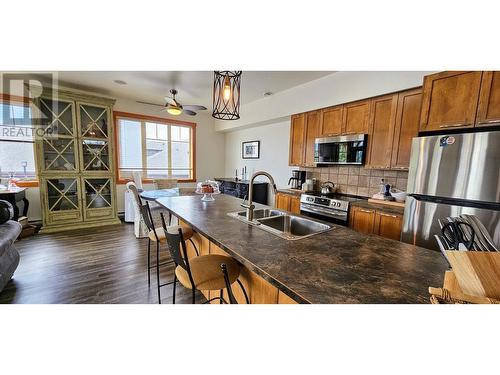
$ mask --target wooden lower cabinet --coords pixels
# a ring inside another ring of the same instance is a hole
[[[247,268],[243,266],[241,272],[239,279],[245,288],[251,304],[278,304],[278,289],[262,278]],[[245,304],[245,297],[238,283],[234,283],[232,286],[233,294],[239,304]],[[228,255],[223,249],[211,242],[210,243],[210,254]],[[210,299],[220,295],[220,291],[210,291],[209,293]],[[223,293],[224,299],[227,300],[227,293],[224,288]],[[218,305],[219,301],[218,301],[211,302]]]
[[[398,215],[385,213],[377,211],[375,214],[374,229],[374,233],[383,237],[393,239],[399,241],[401,236],[402,222],[402,216]]]
[[[375,215],[375,210],[366,209],[357,207],[352,207],[350,215],[350,227],[355,230],[362,233],[369,234],[373,234]]]
[[[298,302],[297,302],[290,297],[283,293],[284,292],[279,291],[278,294],[278,304],[298,304]]]
[[[300,214],[300,196],[296,196],[288,194],[278,192],[275,197],[275,207],[278,209],[288,211],[295,214]]]
[[[359,207],[352,207],[350,213],[349,226],[356,231],[367,234],[375,234],[387,238],[396,240],[400,240],[402,225],[402,215],[387,213],[381,210],[371,209],[367,209]]]

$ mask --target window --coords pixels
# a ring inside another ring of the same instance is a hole
[[[151,117],[115,112],[118,137],[118,167],[119,179],[130,179],[134,171],[142,171],[145,178],[173,178],[185,181],[195,180],[194,158],[195,154],[194,146],[195,130],[195,123],[190,123]]]
[[[28,103],[25,103],[6,100],[2,102],[0,98],[0,177],[4,178],[8,177],[12,174],[19,179],[34,179],[36,172],[34,146],[34,142],[31,123],[31,110]]]

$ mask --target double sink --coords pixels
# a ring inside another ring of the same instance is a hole
[[[228,215],[244,222],[255,226],[263,230],[276,235],[284,239],[291,240],[296,240],[304,238],[331,230],[334,226],[308,219],[303,217],[290,214],[284,211],[273,209],[254,209],[253,214],[255,220],[249,221],[246,217],[246,211],[228,213]]]

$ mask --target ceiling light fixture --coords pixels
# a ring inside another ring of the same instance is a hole
[[[214,71],[213,102],[213,111],[212,116],[217,119],[226,120],[236,120],[240,118],[239,112],[240,106],[240,86],[242,71]]]
[[[125,85],[128,83],[122,80],[114,80],[113,82],[120,85]]]
[[[167,112],[172,115],[180,115],[182,112],[182,108],[168,104],[167,108],[166,109]]]

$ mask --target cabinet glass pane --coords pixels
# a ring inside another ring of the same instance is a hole
[[[50,179],[46,181],[46,187],[48,202],[48,207],[51,212],[79,209],[78,204],[78,186],[76,178],[65,178],[63,179]]]
[[[80,105],[81,128],[82,136],[89,138],[106,138],[108,135],[108,121],[107,110],[106,108],[96,107],[88,105]]]
[[[76,171],[74,142],[72,139],[60,138],[58,139],[44,139],[42,144],[43,150],[44,166],[45,170],[56,171]]]
[[[40,109],[42,113],[41,118],[42,116],[41,122],[42,126],[52,129],[54,134],[70,136],[73,136],[74,123],[73,122],[72,104],[67,102],[57,101],[46,99],[40,99]]]
[[[106,171],[110,170],[109,161],[109,150],[107,141],[95,140],[83,140],[82,143],[83,156],[83,160],[84,170],[89,171]]]
[[[100,179],[94,178],[92,179],[85,179],[85,188],[86,204],[86,208],[98,208],[111,207],[111,197],[110,180],[105,178]]]

